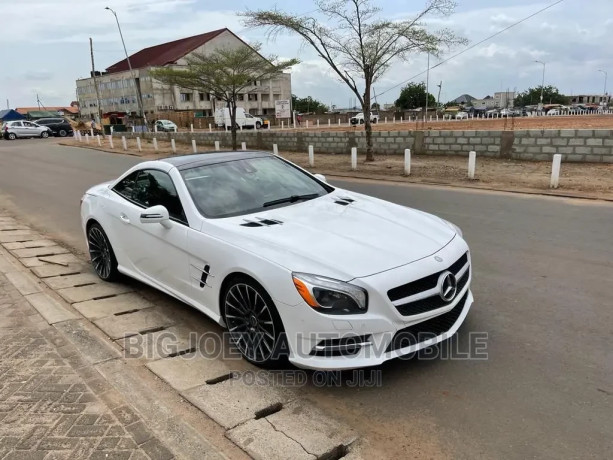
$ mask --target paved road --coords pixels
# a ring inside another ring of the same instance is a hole
[[[334,181],[340,186],[435,213],[462,226],[473,253],[475,306],[452,345],[460,352],[468,350],[470,332],[487,332],[487,360],[442,359],[387,362],[382,368],[382,388],[318,388],[311,384],[303,391],[365,433],[372,443],[393,457],[516,458],[606,458],[613,449],[613,360],[611,341],[613,334],[613,301],[610,293],[613,276],[613,205],[584,201],[359,181]],[[137,162],[136,158],[52,145],[53,141],[34,140],[13,142],[0,141],[0,192],[26,220],[39,226],[69,244],[84,250],[78,220],[78,199],[89,185],[110,179]]]

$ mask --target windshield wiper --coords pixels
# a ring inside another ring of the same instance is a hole
[[[284,203],[293,203],[299,201],[306,200],[310,200],[319,197],[320,195],[316,193],[311,194],[295,195],[271,201],[263,203],[263,207],[268,207]]]

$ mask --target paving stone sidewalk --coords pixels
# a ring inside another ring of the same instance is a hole
[[[101,377],[97,370],[82,359],[77,349],[62,336],[54,327],[50,326],[13,286],[4,275],[0,273],[0,460],[24,459],[43,460],[60,459],[170,459],[174,456],[147,428],[139,415],[126,404],[124,399]]]

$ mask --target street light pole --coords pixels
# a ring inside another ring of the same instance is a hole
[[[131,75],[134,80],[138,107],[143,117],[143,120],[145,124],[145,129],[147,126],[147,121],[142,102],[141,97],[140,90],[137,84],[135,75],[134,75],[130,60],[125,43],[120,25],[117,14],[114,10],[107,6],[105,9],[110,11],[115,17],[120,35],[126,58]]]
[[[607,84],[608,72],[603,70],[599,70],[599,72],[603,73],[605,75],[604,88],[604,95],[608,94],[607,93]]]
[[[540,99],[541,109],[542,111],[543,101],[544,84],[545,76],[545,71],[546,63],[542,61],[536,60],[533,62],[542,64],[543,68],[542,77],[541,92]]]

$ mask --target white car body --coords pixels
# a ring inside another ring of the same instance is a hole
[[[360,124],[364,124],[365,120],[364,115],[363,113],[359,113],[352,117],[351,117],[350,121],[352,125]],[[371,119],[371,123],[375,123],[375,124],[379,122],[379,115],[371,112],[370,119]]]
[[[247,112],[241,107],[237,107],[235,116],[236,123],[239,128],[250,129],[260,129],[263,125],[263,121],[260,117],[255,117]],[[232,125],[229,108],[219,108],[215,111],[214,118],[216,126],[226,129],[230,129]]]
[[[220,307],[223,281],[237,273],[245,274],[261,285],[273,300],[284,326],[290,350],[289,360],[299,367],[318,369],[346,369],[377,365],[387,360],[412,353],[451,337],[461,325],[473,301],[470,285],[472,274],[469,249],[456,226],[435,216],[368,196],[328,186],[332,192],[318,198],[251,214],[220,218],[206,218],[198,211],[181,173],[199,162],[209,164],[270,155],[262,152],[227,152],[216,154],[181,156],[138,164],[115,181],[91,187],[82,198],[81,215],[84,232],[94,220],[102,226],[115,252],[119,271],[171,295],[203,312],[221,325],[226,324]],[[167,174],[173,182],[183,207],[186,222],[141,223],[145,209],[112,190],[126,177],[138,170],[156,170]],[[348,282],[366,291],[368,307],[364,313],[330,315],[309,306],[291,281],[294,273],[306,273]],[[345,346],[324,341],[356,336],[361,344],[348,354],[325,356],[328,351]],[[402,329],[417,335],[420,331],[432,333],[426,339],[401,343],[396,335]],[[457,279],[457,295],[445,302],[442,293],[450,279],[448,268]],[[208,278],[202,283],[203,266]],[[321,179],[302,172],[320,183]]]
[[[173,122],[169,120],[158,120],[155,122],[155,126],[158,131],[171,132],[177,132],[178,128],[176,124]]]
[[[466,112],[458,112],[455,116],[456,119],[467,119],[469,118],[469,114]]]
[[[2,127],[2,134],[4,138],[9,139],[42,137],[48,137],[53,134],[50,127],[38,125],[37,123],[26,120],[19,120],[17,121],[7,121]]]

